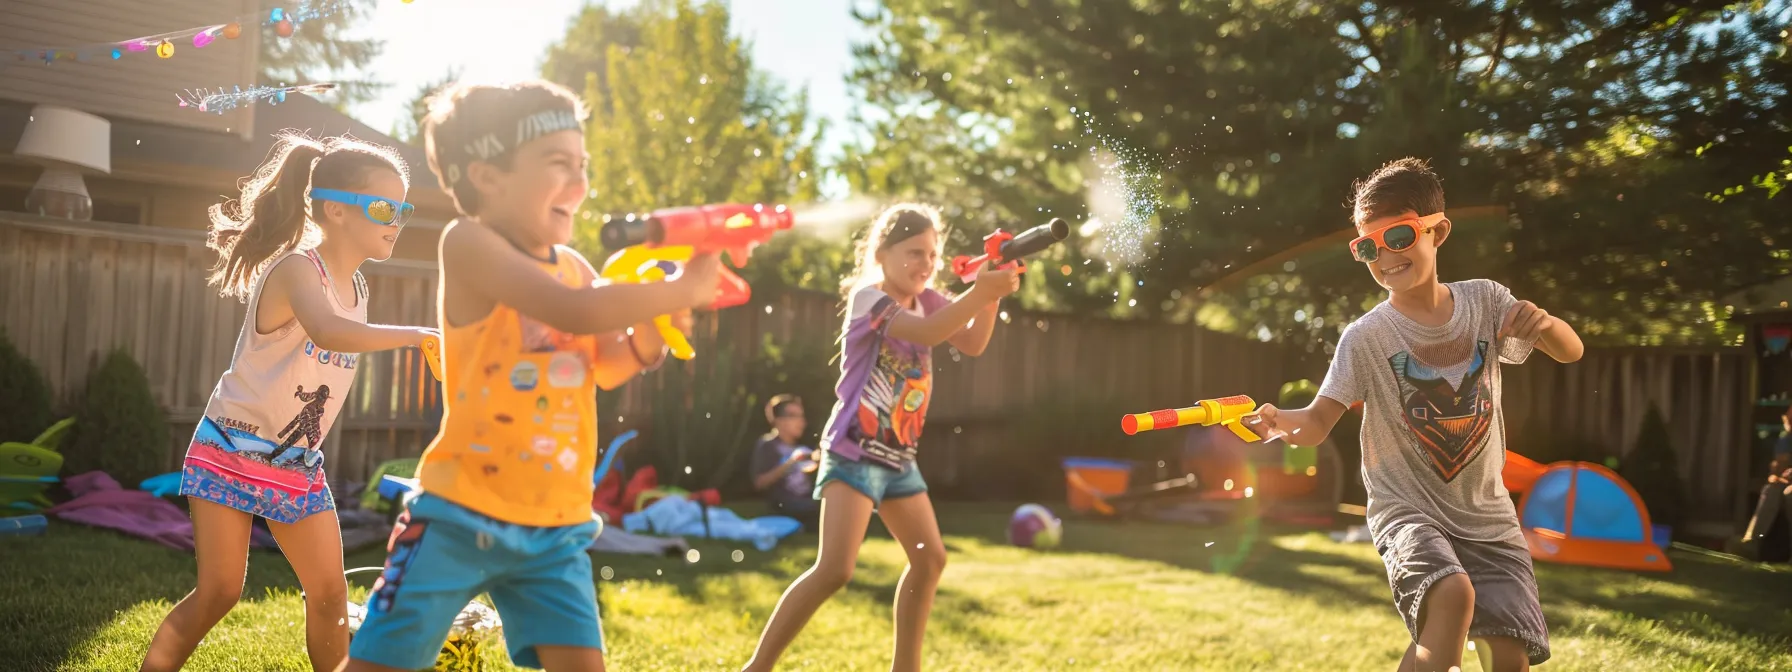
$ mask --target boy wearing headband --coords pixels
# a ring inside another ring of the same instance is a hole
[[[1483,670],[1524,670],[1549,658],[1548,636],[1527,545],[1501,477],[1506,449],[1500,364],[1521,364],[1534,346],[1563,364],[1580,359],[1583,345],[1571,326],[1490,280],[1439,283],[1435,253],[1451,232],[1440,181],[1424,161],[1408,158],[1389,163],[1355,185],[1353,218],[1359,235],[1350,250],[1391,297],[1345,328],[1317,400],[1301,410],[1282,410],[1264,404],[1255,419],[1270,438],[1285,437],[1309,446],[1323,442],[1347,406],[1365,401],[1361,439],[1370,531],[1388,572],[1393,598],[1412,638],[1400,670],[1447,670],[1461,665],[1465,638],[1479,639]]]
[[[694,258],[680,276],[663,283],[603,285],[591,265],[569,246],[574,218],[589,188],[580,102],[562,87],[539,81],[506,86],[457,86],[434,98],[424,128],[429,165],[462,214],[441,235],[438,310],[441,322],[444,413],[439,434],[422,456],[417,474],[424,493],[411,503],[392,533],[385,569],[369,595],[367,619],[352,642],[347,670],[413,670],[431,666],[460,610],[479,593],[489,593],[504,623],[509,655],[518,665],[556,670],[603,670],[603,642],[587,548],[600,529],[590,507],[597,447],[595,388],[611,389],[664,360],[664,344],[648,322],[657,315],[678,314],[688,328],[688,309],[713,301],[719,266],[714,254]]]

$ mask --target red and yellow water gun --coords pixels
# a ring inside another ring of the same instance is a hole
[[[794,213],[784,205],[721,204],[663,209],[640,216],[609,217],[600,232],[600,240],[607,249],[617,250],[605,263],[599,275],[614,282],[651,282],[664,280],[695,255],[723,251],[734,268],[744,268],[754,248],[768,241],[776,232],[793,228]],[[709,309],[721,309],[741,305],[750,300],[751,289],[745,280],[725,267],[720,271],[717,298]],[[669,314],[653,320],[673,356],[689,360],[695,353],[684,334],[672,326]]]
[[[1069,225],[1062,219],[1054,218],[1047,223],[1033,228],[1018,235],[1010,234],[998,228],[984,238],[984,254],[973,257],[961,255],[952,260],[952,272],[966,283],[974,282],[986,261],[998,270],[1018,269],[1024,272],[1025,268],[1021,259],[1043,250],[1065,239],[1069,233]]]
[[[1262,438],[1244,426],[1243,419],[1253,413],[1258,405],[1249,397],[1241,395],[1198,401],[1195,406],[1127,415],[1122,418],[1122,430],[1130,436],[1140,432],[1195,425],[1208,426],[1220,424],[1247,442],[1258,442]]]

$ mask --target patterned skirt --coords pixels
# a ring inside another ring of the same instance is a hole
[[[179,494],[230,507],[280,523],[291,524],[317,513],[334,510],[335,504],[326,481],[320,451],[289,446],[282,448],[252,435],[222,431],[210,418],[201,421],[183,463]]]

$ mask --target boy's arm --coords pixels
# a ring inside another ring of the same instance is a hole
[[[1320,395],[1308,406],[1302,409],[1282,410],[1266,403],[1258,409],[1256,421],[1248,424],[1264,429],[1259,433],[1267,441],[1282,438],[1290,443],[1305,446],[1315,446],[1323,443],[1347,408],[1342,402]]]
[[[949,337],[948,341],[954,348],[968,356],[975,357],[979,356],[984,352],[993,333],[994,325],[998,315],[999,301],[990,303],[977,313],[970,324]]]
[[[623,331],[599,335],[594,371],[595,383],[603,390],[616,389],[643,371],[657,367],[665,358],[665,343],[656,326],[646,321]],[[571,255],[581,269],[581,286],[589,285],[598,279],[598,272],[583,255],[571,249],[562,247],[560,252]],[[688,332],[688,314],[682,329]]]
[[[678,279],[663,282],[570,287],[542,272],[536,262],[484,225],[454,226],[445,235],[441,244],[443,270],[456,276],[456,287],[508,306],[559,331],[571,334],[587,335],[614,332],[649,321],[654,317],[713,301],[720,261],[712,253],[691,259]]]
[[[288,257],[271,268],[258,305],[258,312],[272,315],[280,323],[284,323],[288,314],[297,320],[309,339],[320,348],[347,353],[365,353],[419,345],[430,331],[419,327],[370,325],[340,316],[330,306],[317,269],[309,263]],[[251,315],[246,318],[253,324],[258,324],[259,315]]]
[[[1363,337],[1363,329],[1376,329],[1380,324],[1369,324],[1359,321],[1348,326],[1341,335],[1332,360],[1317,396],[1307,407],[1300,409],[1279,409],[1270,404],[1264,404],[1255,412],[1254,417],[1247,416],[1246,421],[1267,442],[1280,437],[1291,444],[1314,446],[1322,444],[1350,404],[1364,397],[1364,386],[1360,377],[1364,365],[1372,364],[1376,359]]]
[[[1576,332],[1564,321],[1550,315],[1530,301],[1517,301],[1506,311],[1499,333],[1501,337],[1509,336],[1536,343],[1536,347],[1557,361],[1563,363],[1571,363],[1579,360],[1584,353],[1584,345]]]

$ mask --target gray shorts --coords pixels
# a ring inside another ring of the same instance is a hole
[[[1526,546],[1504,542],[1480,542],[1453,538],[1432,524],[1417,522],[1396,522],[1381,531],[1375,543],[1387,570],[1395,604],[1415,643],[1421,630],[1420,613],[1428,588],[1437,581],[1454,573],[1467,574],[1475,594],[1469,638],[1508,637],[1523,640],[1531,665],[1539,665],[1550,658],[1546,623],[1540,605],[1531,559]]]

